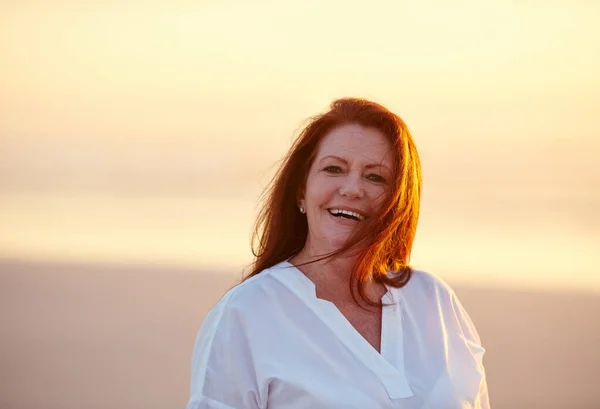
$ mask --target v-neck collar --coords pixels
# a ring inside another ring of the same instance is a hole
[[[400,304],[394,295],[394,289],[386,286],[387,292],[380,301],[393,305],[382,307],[382,322],[380,352],[375,349],[353,326],[332,302],[317,297],[315,284],[294,265],[287,261],[285,261],[273,267],[288,270],[289,274],[271,274],[303,300],[313,312],[331,328],[334,333],[353,355],[358,359],[378,377],[384,386],[390,398],[394,399],[411,397],[413,394],[406,377],[404,366],[402,326],[402,316],[400,308]]]

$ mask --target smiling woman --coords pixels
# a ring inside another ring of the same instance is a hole
[[[312,119],[292,147],[272,183],[256,224],[253,268],[244,281],[226,293],[208,315],[199,332],[192,362],[191,395],[187,409],[298,408],[392,408],[415,409],[490,408],[482,359],[484,350],[474,325],[451,288],[436,276],[410,268],[409,261],[418,219],[422,174],[417,149],[403,120],[385,108],[368,100],[348,98],[334,101],[329,111]]]
[[[384,174],[390,179],[394,160],[390,143],[380,131],[355,124],[346,124],[334,129],[321,143],[317,155],[309,172],[299,203],[302,213],[306,212],[308,227],[308,235],[304,248],[294,259],[316,258],[336,252],[346,244],[357,227],[366,220],[379,216],[384,201],[389,193]]]

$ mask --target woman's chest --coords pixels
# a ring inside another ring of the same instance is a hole
[[[319,408],[337,407],[342,408],[374,407],[391,408],[433,408],[476,407],[471,400],[476,398],[479,380],[471,377],[474,362],[466,357],[454,355],[456,345],[437,344],[433,338],[444,339],[441,328],[423,333],[417,328],[403,328],[401,315],[389,308],[379,312],[350,308],[343,305],[337,306],[332,302],[319,301],[315,309],[307,310],[297,307],[285,314],[285,322],[271,321],[268,328],[273,330],[285,327],[285,331],[268,335],[261,331],[261,345],[269,359],[261,360],[259,373],[264,373],[267,384],[263,385],[269,392],[269,402],[273,408],[296,408],[291,402],[310,402],[310,407]],[[455,370],[450,372],[449,361]],[[452,356],[445,355],[449,351]]]
[[[367,311],[363,309],[352,307],[347,307],[342,305],[337,307],[343,317],[350,323],[357,333],[357,334],[363,338],[379,353],[381,349],[381,338],[382,318],[381,307],[377,307]]]

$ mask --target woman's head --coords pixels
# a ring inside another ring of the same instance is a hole
[[[399,286],[406,282],[410,276],[409,259],[418,219],[421,185],[421,169],[417,151],[409,131],[402,119],[379,104],[363,99],[345,98],[334,101],[328,111],[312,118],[296,140],[281,165],[266,193],[262,209],[257,220],[252,244],[256,259],[250,276],[298,254],[307,244],[321,256],[341,256],[351,253],[358,257],[353,275],[360,284],[372,276],[376,280]],[[404,273],[395,279],[390,279],[383,273],[394,270]]]
[[[382,213],[382,208],[391,189],[389,185],[394,179],[394,156],[391,143],[379,130],[354,123],[337,125],[321,139],[317,147],[303,185],[298,190],[300,212],[306,214],[308,229],[304,250],[305,254],[316,258],[331,254],[344,248],[353,235],[358,235],[372,219],[377,222]]]

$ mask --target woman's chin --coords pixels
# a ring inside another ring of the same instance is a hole
[[[336,234],[329,234],[328,236],[317,238],[312,237],[310,241],[309,248],[311,248],[311,253],[316,256],[325,256],[340,250],[344,248],[351,236],[351,232],[339,232]],[[350,250],[339,255],[343,257],[346,256],[346,253],[354,253],[351,255],[355,255],[354,252]]]

